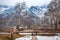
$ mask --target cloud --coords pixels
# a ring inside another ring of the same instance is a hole
[[[20,0],[0,0],[0,5],[9,5],[7,6],[12,5],[13,5]]]
[[[23,0],[27,2],[25,3],[29,6],[34,5],[41,5],[39,6],[44,5],[45,5],[49,4],[51,0],[47,1],[49,0]]]
[[[7,5],[11,6],[12,5],[13,6],[16,2],[20,2],[25,1],[28,7],[34,5],[45,5],[49,4],[51,0],[0,0],[0,5]]]

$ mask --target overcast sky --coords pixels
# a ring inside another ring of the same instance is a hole
[[[45,5],[49,4],[51,0],[0,0],[0,5],[6,5],[10,6],[15,4],[16,2],[20,2],[25,1],[27,5],[28,6],[37,5],[41,6],[39,5]]]

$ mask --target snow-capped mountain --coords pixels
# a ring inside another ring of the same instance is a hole
[[[4,5],[0,5],[0,14],[3,13],[4,10],[9,9],[9,7]]]
[[[30,9],[29,7],[27,11],[30,13],[31,13],[31,15],[40,17],[40,18],[44,16],[44,14],[47,10],[47,8],[48,10],[47,5],[43,5],[45,6],[31,6]],[[16,10],[15,9],[14,7],[11,7],[0,5],[0,15],[2,13],[6,13],[10,15],[12,15],[12,12]]]
[[[8,26],[13,27],[14,25],[18,25],[23,26],[21,25],[26,26],[30,26],[28,25],[33,26],[36,24],[40,24],[40,18],[38,18],[43,16],[41,15],[45,14],[43,13],[47,11],[47,6],[43,5],[45,6],[31,6],[30,8],[26,8],[25,4],[17,4],[16,6],[4,8],[6,9],[0,14],[0,18],[2,18],[1,22],[6,24],[3,25],[2,23],[3,26],[8,25]],[[5,22],[2,21],[3,19],[4,21]],[[7,8],[8,8],[8,9],[7,10]]]
[[[45,6],[32,6],[29,8],[29,12],[30,10],[31,14],[34,14],[41,18],[42,17],[43,17],[45,12],[46,12],[48,8],[47,9],[47,5],[43,5]]]
[[[0,14],[0,18],[2,23],[2,27],[3,26],[9,25],[7,26],[12,27],[15,25],[18,25],[23,26],[21,25],[26,26],[30,26],[28,25],[32,26],[36,24],[36,23],[40,23],[40,21],[38,20],[40,20],[38,16],[35,15],[35,17],[32,13],[31,15],[31,12],[28,11],[24,5],[23,3],[20,7],[20,4],[15,5],[17,6],[11,7],[10,8],[5,10]],[[2,20],[3,20],[3,21],[2,22]],[[4,25],[4,23],[5,23],[5,24]],[[1,25],[0,24],[0,26],[1,26]]]
[[[0,8],[0,16],[1,14],[3,19],[4,17],[4,19],[9,16],[11,16],[14,11],[14,7],[12,7],[1,5]]]
[[[0,8],[8,8],[8,6],[4,5],[0,5]]]

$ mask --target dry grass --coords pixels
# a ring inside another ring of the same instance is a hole
[[[17,33],[13,33],[11,37],[11,34],[0,34],[0,40],[15,40],[16,38],[23,37],[25,35],[21,35]]]

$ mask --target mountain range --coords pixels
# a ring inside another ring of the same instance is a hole
[[[47,8],[48,10],[47,5],[42,5],[44,6],[31,6],[30,9],[29,7],[27,11],[29,12],[34,16],[42,17],[47,10]],[[15,7],[3,6],[5,5],[0,5],[0,15],[2,12],[6,12],[10,14],[10,16],[15,9],[13,8]]]
[[[41,18],[43,14],[44,16],[44,14],[47,10],[47,5],[41,6],[31,6],[31,7],[26,9],[22,4],[21,8],[19,4],[13,7],[4,6],[0,6],[0,10],[2,10],[4,11],[0,11],[0,26],[8,26],[12,27],[16,25],[25,26],[35,26],[36,24],[40,24],[40,16]],[[4,7],[4,10],[3,9]]]

